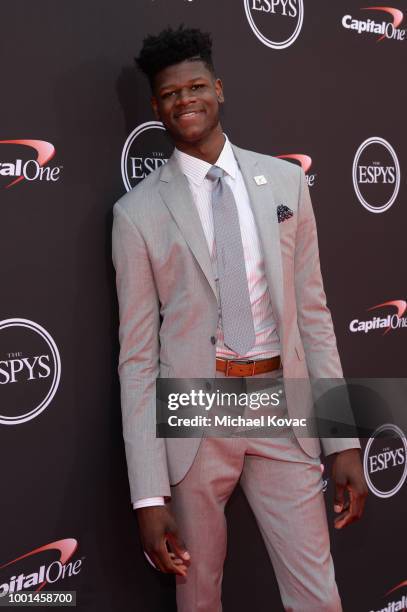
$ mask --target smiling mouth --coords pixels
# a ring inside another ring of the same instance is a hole
[[[202,111],[187,111],[189,112],[181,113],[176,115],[176,119],[182,119],[186,118],[187,119],[192,118],[199,115]]]

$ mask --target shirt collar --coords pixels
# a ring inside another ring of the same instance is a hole
[[[185,153],[176,148],[174,150],[174,155],[180,167],[183,174],[192,182],[198,186],[201,186],[211,165],[207,162]],[[225,141],[224,146],[215,164],[216,165],[221,168],[230,176],[235,180],[237,173],[237,163],[229,140],[225,134]]]

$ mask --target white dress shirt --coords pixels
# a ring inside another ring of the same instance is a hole
[[[255,332],[256,342],[252,349],[245,355],[239,355],[225,345],[220,310],[217,334],[216,355],[221,358],[234,359],[265,359],[280,354],[280,346],[265,271],[264,258],[247,190],[230,143],[226,137],[224,146],[215,165],[224,170],[226,182],[232,191],[237,207],[243,246],[245,265]],[[183,173],[186,177],[201,221],[216,278],[216,246],[214,236],[212,205],[212,191],[215,183],[205,177],[212,164],[175,149],[174,155]],[[136,509],[142,507],[156,505],[164,505],[164,497],[155,497],[136,501],[132,506]]]

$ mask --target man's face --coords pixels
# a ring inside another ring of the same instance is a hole
[[[165,68],[155,76],[152,106],[156,116],[164,125],[172,137],[175,143],[197,143],[207,138],[217,127],[219,123],[219,104],[224,101],[221,81],[215,78],[202,61],[185,61]]]

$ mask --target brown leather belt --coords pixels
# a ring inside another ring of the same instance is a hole
[[[216,370],[225,373],[225,376],[240,377],[246,377],[273,371],[281,367],[281,360],[279,355],[268,359],[254,361],[250,360],[228,360],[220,358],[216,358]]]

